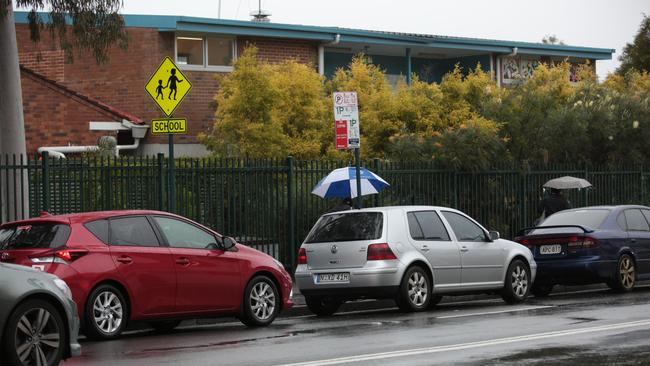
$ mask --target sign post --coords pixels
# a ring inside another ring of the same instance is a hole
[[[362,200],[360,175],[360,136],[357,95],[356,92],[333,92],[334,106],[335,123],[336,139],[336,148],[340,150],[345,150],[354,149],[356,177],[356,190],[357,192],[356,205],[357,210],[362,208]]]
[[[152,134],[168,134],[168,188],[168,210],[174,212],[176,207],[175,192],[175,177],[174,138],[174,134],[183,134],[187,132],[187,126],[185,118],[171,118],[174,112],[192,88],[191,83],[169,57],[165,57],[159,66],[151,76],[145,86],[145,91],[161,109],[167,117],[166,119],[154,119],[152,122]]]

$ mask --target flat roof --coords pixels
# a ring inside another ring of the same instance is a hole
[[[587,59],[604,60],[611,59],[614,49],[538,43],[449,36],[381,31],[319,26],[274,23],[167,15],[145,15],[123,14],[126,27],[154,28],[162,32],[191,32],[224,34],[242,36],[282,38],[306,40],[327,43],[337,40],[342,43],[422,48],[467,50],[505,54],[511,54],[516,47],[517,54],[581,58]],[[26,25],[28,12],[16,11],[15,22]],[[48,13],[40,13],[46,17]]]

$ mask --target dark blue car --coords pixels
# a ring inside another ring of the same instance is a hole
[[[627,205],[625,206],[595,206],[561,211],[550,216],[537,227],[524,229],[515,240],[531,249],[538,266],[536,279],[531,291],[536,296],[548,295],[555,284],[574,285],[605,283],[617,292],[626,292],[633,289],[637,280],[650,279],[650,207]]]

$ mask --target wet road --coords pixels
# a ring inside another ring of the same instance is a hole
[[[83,342],[83,356],[68,361],[63,365],[290,365],[420,365],[450,364],[471,365],[650,365],[650,285],[646,284],[629,294],[618,295],[605,290],[592,290],[556,295],[541,299],[530,298],[525,304],[509,306],[496,297],[479,300],[447,302],[428,312],[402,314],[395,308],[355,311],[324,318],[307,315],[280,318],[269,328],[249,329],[234,320],[210,325],[185,327],[164,335],[143,331],[130,334],[119,340],[108,342]]]

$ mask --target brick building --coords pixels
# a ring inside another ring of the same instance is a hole
[[[145,92],[144,85],[165,56],[171,57],[194,86],[174,115],[187,118],[189,134],[175,137],[175,149],[178,156],[200,156],[209,153],[196,139],[197,133],[212,128],[214,108],[211,102],[218,88],[215,74],[231,72],[233,59],[240,55],[247,44],[255,44],[259,50],[258,58],[272,62],[294,59],[310,65],[329,78],[337,68],[347,66],[355,53],[363,52],[384,69],[390,82],[403,77],[409,83],[412,72],[428,82],[438,81],[458,63],[465,68],[474,68],[479,62],[484,70],[492,73],[499,85],[516,83],[529,76],[537,64],[567,60],[576,64],[589,60],[595,66],[597,60],[611,59],[614,50],[571,46],[360,30],[342,28],[309,26],[175,16],[123,15],[131,43],[128,50],[111,49],[109,63],[99,66],[92,55],[76,55],[73,64],[65,63],[63,51],[44,34],[40,43],[30,42],[26,13],[16,12],[15,17],[21,67],[28,152],[34,152],[40,147],[56,147],[72,145],[95,145],[98,137],[107,134],[117,134],[119,145],[134,149],[134,154],[149,155],[167,151],[167,138],[148,134],[141,140],[133,137],[131,131],[155,118],[162,118],[162,113]],[[109,124],[89,122],[114,122]]]

